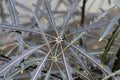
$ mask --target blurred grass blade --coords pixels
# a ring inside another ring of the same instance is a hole
[[[116,26],[116,28],[113,32],[111,37],[110,37],[106,46],[104,52],[102,56],[101,64],[104,65],[104,63],[106,59],[106,57],[111,47],[114,42],[120,31],[120,21],[118,26]]]
[[[0,29],[1,27],[4,31],[4,29],[9,29],[13,31],[24,31],[38,34],[43,34],[41,32],[37,30],[33,30],[32,28],[26,28],[22,26],[15,27],[17,26],[13,24],[12,26],[12,24],[4,23],[0,23]],[[55,39],[57,37],[54,37],[48,34],[45,34],[48,36]]]
[[[63,21],[62,27],[63,29],[61,35],[63,35],[64,31],[64,27],[65,27],[69,20],[72,16],[73,12],[74,14],[75,9],[81,0],[76,0],[72,3],[71,7],[67,13],[67,14]]]
[[[72,15],[76,9],[75,9],[81,0],[76,0],[72,3],[71,7],[67,13],[66,17],[64,18],[63,25],[63,29],[65,27],[69,20],[72,16]]]
[[[110,8],[109,8],[105,11],[99,16],[96,18],[94,22],[98,22],[100,20],[104,17],[107,16],[108,13],[116,7],[114,6],[110,6]]]
[[[8,0],[9,4],[9,6],[8,7],[10,12],[12,16],[12,23],[16,25],[19,25],[19,20],[18,13],[15,7],[15,1],[13,0]],[[22,32],[17,32],[17,38],[19,45],[19,53],[21,53],[22,54],[24,49],[23,44],[23,39],[21,33]]]
[[[83,50],[82,49],[75,46],[76,45],[71,45],[71,46],[81,53],[83,55],[91,61],[89,62],[93,62],[94,63],[102,69],[104,70],[102,71],[104,71],[109,74],[110,74],[109,70],[108,70],[100,65],[99,61],[94,58],[93,56],[89,55]]]
[[[110,32],[114,26],[116,22],[120,19],[120,11],[111,21],[111,22],[105,30],[101,37],[100,37],[99,41],[102,41]]]
[[[35,13],[34,16],[34,17],[36,21],[41,32],[44,39],[47,44],[47,45],[50,50],[50,46],[47,38],[45,33],[43,29],[43,27],[40,23]]]
[[[102,79],[103,80],[107,80],[111,77],[115,77],[113,76],[120,74],[120,70],[119,70],[115,71],[115,72],[110,74]],[[120,80],[120,78],[119,76],[118,79],[115,80]]]
[[[91,24],[87,26],[82,27],[84,28],[79,27],[81,28],[77,28],[77,31],[76,28],[74,28],[70,30],[72,32],[70,34],[66,35],[66,36],[78,33],[86,31],[93,30],[95,29],[104,27],[104,26],[109,24],[111,22],[107,20],[106,22],[106,20],[104,21],[96,22]]]
[[[120,70],[120,48],[119,48],[116,54],[116,58],[117,57],[115,61],[114,62],[113,69],[112,67],[112,72],[117,71],[119,68]]]
[[[73,44],[74,43],[84,35],[87,33],[85,32],[83,32],[80,34],[72,40],[70,44]]]
[[[6,61],[8,62],[12,59],[2,54],[0,54],[0,61]]]
[[[49,22],[50,26],[51,29],[52,27],[51,28],[52,24],[52,23],[50,19],[47,14],[46,14],[44,10],[43,10],[37,5],[33,4],[33,5],[36,9],[38,11],[41,13],[41,16],[44,16],[47,21]]]

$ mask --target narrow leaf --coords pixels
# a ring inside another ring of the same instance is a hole
[[[49,55],[53,49],[56,45],[56,42],[51,49],[49,51],[42,61],[43,62],[40,62],[38,66],[31,74],[32,77],[31,80],[37,80],[37,78],[41,76],[41,73],[42,69],[46,62]]]
[[[47,44],[42,44],[44,45],[41,45],[35,48],[33,48],[29,50],[26,50],[28,51],[23,53],[25,54],[22,54],[16,57],[12,57],[12,60],[8,63],[4,65],[3,66],[0,70],[0,74],[5,74],[3,73],[7,70],[8,71],[14,66],[19,65],[20,61],[21,61],[26,58],[32,54],[38,49],[46,45]],[[51,43],[52,43],[52,42],[51,41]]]
[[[61,35],[63,35],[64,31],[64,27],[65,27],[69,20],[72,16],[73,12],[74,14],[75,9],[81,0],[77,0],[73,1],[73,2],[70,9],[69,10],[65,18],[64,19],[62,27],[63,25],[63,29]]]
[[[50,20],[55,31],[57,35],[57,37],[59,33],[56,25],[54,19],[53,14],[51,10],[50,2],[48,0],[44,0],[45,5],[49,15]]]
[[[68,79],[69,80],[73,80],[72,74],[72,70],[69,64],[66,59],[63,49],[61,43],[60,44],[62,54],[63,60],[65,67]]]
[[[120,11],[111,21],[111,22],[105,30],[101,37],[100,37],[99,41],[102,41],[110,32],[114,26],[116,22],[120,19]]]
[[[105,50],[102,56],[101,64],[104,65],[104,63],[106,59],[106,57],[111,47],[114,42],[120,31],[120,26],[116,26],[116,28],[113,32],[112,35],[109,39],[107,44],[105,48]]]
[[[19,20],[18,13],[15,7],[15,1],[13,0],[8,0],[9,2],[9,6],[8,7],[10,12],[12,16],[12,23],[16,25],[20,24],[19,23]],[[19,43],[19,53],[23,53],[24,48],[23,45],[23,39],[21,33],[22,32],[17,32],[17,39]]]

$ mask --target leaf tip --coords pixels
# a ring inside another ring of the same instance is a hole
[[[22,75],[24,72],[23,68],[20,72],[21,72]]]
[[[99,41],[100,42],[104,39],[102,38],[100,38]]]

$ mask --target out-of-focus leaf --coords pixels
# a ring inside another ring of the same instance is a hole
[[[65,34],[64,33],[64,29],[69,20],[72,16],[73,12],[74,14],[75,9],[81,0],[76,0],[72,3],[71,7],[67,13],[66,17],[64,19],[63,23],[62,27],[63,25],[63,31],[62,29],[61,35]]]
[[[44,39],[47,44],[47,45],[50,50],[50,47],[48,39],[47,40],[46,34],[43,29],[43,27],[39,21],[36,14],[34,14],[35,19],[41,32]]]
[[[81,0],[76,0],[72,3],[71,7],[68,12],[63,22],[64,22],[63,25],[63,29],[65,27],[71,17],[75,10],[75,9]]]
[[[112,0],[116,5],[117,6],[120,8],[120,0]]]
[[[100,37],[99,41],[102,41],[110,32],[114,26],[116,22],[120,19],[120,11],[111,21],[111,22],[105,30],[101,37]]]
[[[36,59],[28,60],[24,62],[25,66],[24,64],[24,69],[25,69],[33,65],[34,65],[35,62],[38,62],[42,60],[44,58],[39,58],[41,59]],[[11,73],[5,77],[5,80],[9,80],[13,78],[14,76],[18,75],[21,71],[21,69],[17,69],[19,70],[16,70]]]
[[[12,24],[4,23],[0,23],[0,29],[1,27],[4,31],[4,29],[9,29],[13,31],[19,31],[17,32],[22,31],[30,32],[38,34],[43,34],[41,32],[37,30],[33,30],[32,28],[26,28],[22,26]],[[48,36],[52,38],[56,38],[48,34],[45,34]],[[16,27],[17,26],[19,27]]]
[[[9,7],[9,11],[12,17],[11,20],[12,18],[12,24],[19,25],[19,20],[18,13],[15,7],[15,5],[16,5],[14,0],[8,0],[9,4],[8,9]],[[24,50],[23,42],[23,38],[22,37],[21,32],[17,32],[17,40],[19,44],[19,53],[21,53],[22,54]]]
[[[114,6],[112,6],[105,11],[99,16],[93,21],[96,22],[97,22],[104,17],[112,10],[116,7]]]
[[[67,80],[67,77],[64,73],[56,62],[55,61],[56,66],[58,69],[63,79],[63,80]]]
[[[99,28],[101,28],[109,24],[111,22],[109,21],[104,20],[106,21],[95,22],[91,24],[87,25],[89,26],[85,26],[82,28],[80,27],[76,29],[77,28],[70,29],[71,33],[65,36],[73,35],[72,34],[80,33],[86,31],[93,30]]]
[[[50,66],[48,71],[47,72],[45,77],[44,80],[49,80],[50,75],[53,63],[53,61]]]
[[[113,72],[119,69],[120,69],[120,47],[116,55],[117,59],[115,61],[113,66],[112,71]]]
[[[41,13],[41,16],[44,16],[47,21],[48,19],[48,21],[51,26],[50,27],[51,29],[52,27],[51,28],[52,24],[52,23],[50,19],[46,13],[45,12],[45,11],[40,8],[39,5],[37,5],[33,4],[33,5],[36,9],[38,11]]]
[[[93,78],[92,73],[90,71],[87,66],[82,60],[80,56],[70,47],[70,49],[72,53],[78,61],[78,62],[82,67],[83,68],[85,69],[91,78],[92,80]],[[84,76],[83,75],[81,75],[86,78],[84,74]]]
[[[101,64],[104,65],[104,63],[106,59],[106,57],[113,43],[118,35],[120,31],[120,26],[119,25],[114,27],[116,27],[116,28],[113,32],[111,37],[110,37],[106,46],[104,52],[102,56]]]
[[[9,62],[11,59],[8,57],[2,54],[0,54],[0,60]]]
[[[107,80],[111,77],[115,77],[113,76],[120,74],[120,70],[119,70],[115,71],[115,72],[110,74],[102,79],[103,80]],[[114,80],[120,80],[120,77],[116,77],[116,79]]]

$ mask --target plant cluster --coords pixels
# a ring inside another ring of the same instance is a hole
[[[16,0],[1,0],[0,5],[0,63],[0,80],[120,80],[120,41],[120,12],[119,13],[120,5],[120,1],[118,0],[103,0],[99,1],[101,2],[99,6],[98,11],[94,12],[90,12],[91,9],[94,9],[93,4],[95,4],[96,0],[93,0],[89,6],[90,0],[37,0],[36,3],[32,3],[30,8],[26,4],[22,4]],[[103,4],[108,4],[109,7],[105,10]]]

